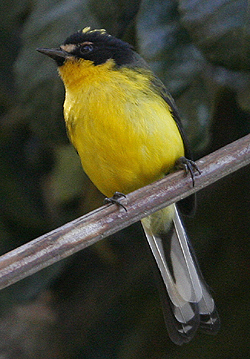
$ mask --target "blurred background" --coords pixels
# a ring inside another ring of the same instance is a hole
[[[81,0],[5,0],[0,3],[0,40],[1,46],[0,69],[0,249],[2,254],[51,230],[101,205],[104,198],[90,182],[81,169],[79,158],[67,139],[62,112],[64,89],[53,62],[35,51],[36,47],[57,47],[73,32],[87,26],[106,29],[110,33],[131,43],[148,62],[154,71],[164,82],[176,101],[196,159],[249,133],[250,127],[250,29],[249,4],[243,0],[130,0]],[[0,292],[0,359],[60,358],[85,359],[116,358],[120,359],[161,358],[249,358],[249,302],[250,272],[249,261],[250,215],[249,166],[207,188],[198,193],[198,205],[196,216],[185,221],[188,232],[197,253],[203,273],[213,292],[221,318],[221,329],[217,336],[197,335],[190,344],[178,348],[169,340],[164,323],[159,299],[150,265],[146,244],[139,223]]]

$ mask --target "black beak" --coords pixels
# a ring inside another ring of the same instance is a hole
[[[36,50],[39,52],[44,54],[50,57],[55,60],[58,66],[64,65],[63,64],[66,58],[70,56],[71,55],[60,48],[50,48],[52,49],[46,48],[37,48]]]

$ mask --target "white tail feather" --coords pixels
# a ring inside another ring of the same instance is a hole
[[[183,342],[190,340],[200,325],[200,315],[209,316],[202,328],[213,331],[214,324],[214,331],[218,331],[219,321],[214,302],[204,281],[192,252],[182,223],[176,206],[172,205],[143,219],[142,224],[150,247],[155,259],[168,294],[173,316],[177,322],[171,326],[170,335],[174,326],[181,336],[186,336]],[[166,232],[171,230],[170,242],[167,247],[163,241],[167,239]],[[181,340],[177,344],[182,344]],[[206,328],[206,323],[209,328]],[[176,339],[171,338],[176,342]],[[168,252],[166,254],[166,247]]]

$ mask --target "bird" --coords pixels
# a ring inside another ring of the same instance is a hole
[[[104,194],[111,203],[121,204],[120,197],[162,178],[175,169],[178,163],[190,169],[192,174],[197,167],[191,159],[190,149],[182,126],[179,113],[173,99],[163,83],[152,71],[147,63],[130,44],[109,34],[105,29],[93,29],[86,27],[69,36],[59,48],[38,48],[37,50],[55,60],[61,78],[65,88],[64,115],[68,137],[79,154],[83,169],[97,188]],[[161,296],[164,317],[170,339],[176,344],[181,345],[190,341],[199,329],[210,334],[216,334],[220,326],[220,319],[210,289],[204,279],[181,219],[181,213],[190,214],[194,209],[196,203],[193,195],[154,213],[141,220],[142,226],[154,259]]]

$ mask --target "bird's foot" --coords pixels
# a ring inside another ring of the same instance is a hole
[[[122,193],[118,192],[115,192],[113,196],[109,198],[105,198],[104,200],[104,204],[118,204],[116,205],[121,206],[127,213],[127,210],[125,206],[120,202],[120,199],[126,197],[126,195]]]
[[[176,162],[176,167],[184,170],[186,174],[190,174],[191,175],[193,187],[194,187],[195,183],[195,173],[198,172],[198,174],[201,174],[201,171],[195,162],[185,157],[180,157]]]

